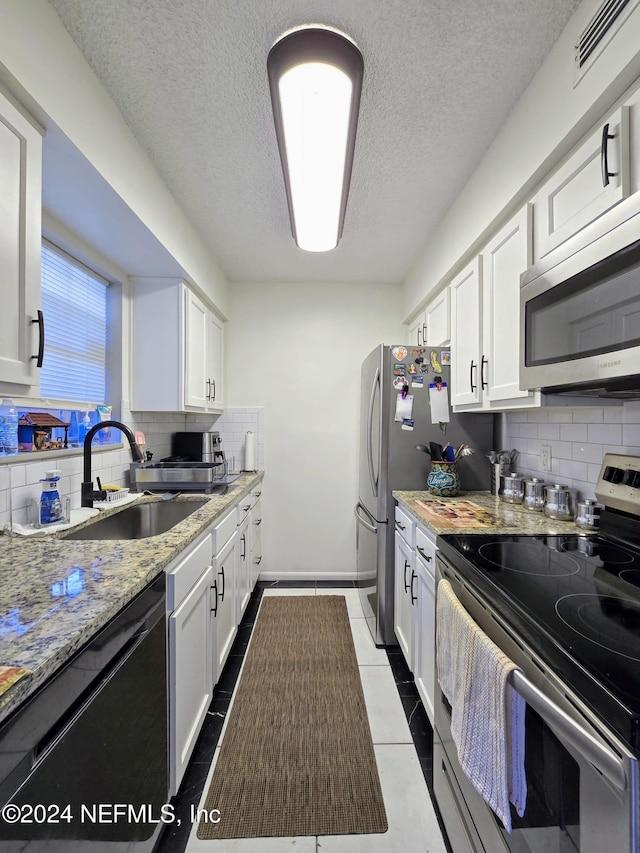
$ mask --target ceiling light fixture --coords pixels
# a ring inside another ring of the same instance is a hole
[[[363,72],[363,60],[359,50],[351,40],[333,30],[315,27],[296,30],[282,37],[270,50],[267,65],[276,133],[284,177],[293,237],[299,248],[314,252],[324,252],[335,248],[342,235],[351,175]]]

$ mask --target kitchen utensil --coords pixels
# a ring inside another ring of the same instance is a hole
[[[429,442],[430,454],[433,461],[443,461],[443,450],[442,445],[435,442]]]
[[[457,460],[456,450],[450,445],[447,445],[444,450],[444,457],[445,461],[454,462]]]
[[[466,457],[471,455],[475,452],[474,448],[473,448],[466,444],[462,444],[458,449],[455,454],[455,459],[456,461],[460,458]]]
[[[544,505],[544,489],[546,485],[545,481],[538,478],[532,478],[524,481],[524,487],[523,506],[528,510],[542,512]]]
[[[569,487],[559,484],[552,484],[544,487],[545,500],[543,510],[544,514],[548,517],[560,520],[573,520],[574,516],[574,495]]]
[[[584,499],[577,502],[575,520],[576,525],[585,529],[594,529],[599,526],[601,506],[595,502],[589,499]]]
[[[417,450],[419,450],[425,453],[431,457],[431,453],[428,447],[424,445],[420,444],[415,446]]]
[[[503,502],[510,503],[521,503],[523,499],[524,489],[524,477],[514,472],[501,476],[500,481],[499,497]]]

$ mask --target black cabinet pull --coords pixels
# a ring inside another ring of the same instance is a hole
[[[409,585],[407,582],[407,578],[406,573],[407,569],[410,565],[410,563],[406,560],[405,559],[404,568],[404,584],[405,592],[409,592]]]
[[[431,556],[426,554],[424,550],[420,546],[416,546],[418,551],[421,555],[427,562],[431,562],[432,558]]]
[[[604,188],[610,183],[609,179],[617,174],[616,172],[609,172],[608,161],[608,140],[615,138],[615,134],[609,134],[609,123],[606,123],[603,128],[601,143],[601,160],[602,182]]]
[[[262,557],[261,555],[260,557],[256,558],[255,562],[257,566],[258,565],[261,563]]]
[[[474,387],[473,380],[473,372],[475,368],[477,371],[477,366],[473,360],[471,360],[470,367],[470,388],[471,392],[473,392],[477,390],[477,383]]]
[[[211,612],[213,612],[215,618],[216,615],[217,617],[218,601],[218,592],[217,583],[215,580],[214,582],[211,586],[211,587],[215,592],[215,605],[212,609],[211,607]]]
[[[221,566],[221,570],[217,573],[222,577],[222,588],[220,594],[220,601],[224,601],[225,589],[225,585],[226,587],[225,581],[224,566]]]
[[[31,358],[36,360],[36,368],[42,368],[44,352],[45,342],[45,335],[44,316],[42,310],[38,309],[37,312],[37,318],[30,321],[38,324],[38,351],[37,355],[32,355]]]
[[[241,537],[241,540],[243,549],[240,556],[242,560],[244,560],[246,556],[246,537],[244,533]]]
[[[259,519],[255,521],[255,525],[258,526],[261,524],[262,520],[263,519]]]
[[[411,593],[411,602],[412,606],[414,605],[417,600],[417,596],[414,596],[413,588],[414,581],[417,577],[416,572],[412,570],[411,582],[410,584],[411,590],[410,595]]]
[[[406,528],[406,527],[402,525],[396,520],[395,523],[396,527],[400,530],[404,531]]]
[[[481,363],[481,387],[483,391],[488,387],[488,383],[485,379],[485,365],[488,365],[488,361],[483,354],[482,356]]]

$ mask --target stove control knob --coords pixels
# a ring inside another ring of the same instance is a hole
[[[623,481],[624,473],[623,469],[611,466],[606,466],[605,470],[603,474],[603,480],[613,483],[619,483]]]
[[[640,486],[640,471],[630,469],[624,470],[623,481],[622,479],[623,484],[629,486],[633,488]]]

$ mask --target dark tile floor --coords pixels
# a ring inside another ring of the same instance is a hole
[[[260,582],[256,585],[242,620],[219,681],[214,691],[212,702],[178,793],[171,801],[177,820],[166,827],[155,848],[153,853],[181,853],[185,850],[191,829],[190,808],[198,806],[247,648],[264,589],[277,587],[306,589],[355,588],[355,582],[315,581]],[[433,800],[433,763],[432,728],[417,691],[413,677],[399,648],[394,646],[387,649],[387,654],[427,786]],[[434,806],[447,848],[451,852],[438,808],[434,801]]]

